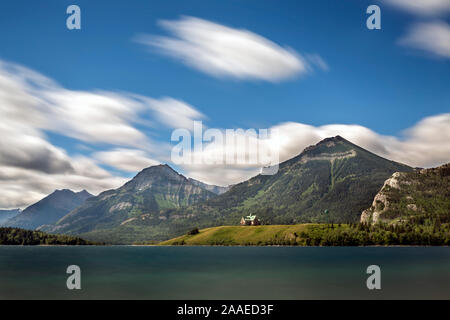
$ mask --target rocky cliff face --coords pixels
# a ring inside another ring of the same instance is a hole
[[[214,185],[210,185],[194,179],[193,178],[189,178],[189,181],[195,185],[219,195],[224,193],[230,189],[230,186],[225,187],[221,186]]]
[[[414,172],[396,172],[390,178],[386,180],[381,189],[375,196],[373,201],[371,207],[362,212],[360,220],[362,223],[375,224],[379,222],[392,223],[403,223],[428,218],[432,216],[437,219],[444,220],[450,219],[450,163],[436,168],[415,170]]]

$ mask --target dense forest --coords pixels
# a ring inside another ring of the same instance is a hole
[[[5,227],[7,228],[0,228],[0,245],[90,245],[95,243],[93,243],[77,237],[62,235],[53,235],[38,231],[24,230],[25,229]]]
[[[297,244],[311,246],[358,246],[381,245],[427,245],[431,246],[450,245],[450,228],[449,224],[437,224],[423,225],[418,225],[414,223],[410,223],[399,225],[389,225],[381,223],[374,225],[359,223],[344,225],[346,226],[330,224],[318,226],[311,226],[307,231],[300,234],[301,241]]]

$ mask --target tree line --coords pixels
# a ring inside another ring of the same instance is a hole
[[[17,228],[6,227],[2,227],[0,230],[0,245],[87,245],[94,244],[81,238],[65,235],[56,235],[44,233],[44,232],[28,230]]]

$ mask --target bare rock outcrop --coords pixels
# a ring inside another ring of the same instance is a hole
[[[399,177],[403,174],[399,172],[395,172],[392,176],[385,181],[380,191],[375,195],[374,199],[370,208],[363,211],[361,215],[360,222],[368,224],[373,224],[377,223],[380,219],[380,215],[384,212],[388,210],[390,205],[389,198],[387,194],[387,190],[391,188],[400,189]]]

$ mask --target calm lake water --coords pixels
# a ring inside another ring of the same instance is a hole
[[[0,299],[450,299],[450,248],[442,247],[415,248],[397,247],[392,248],[376,247],[184,247],[135,247],[131,246],[87,247],[43,247],[0,246]],[[66,267],[73,264],[81,266],[81,290],[67,290],[66,285]],[[368,290],[366,286],[366,267],[373,264],[381,266],[381,290]]]

